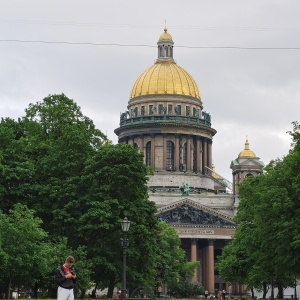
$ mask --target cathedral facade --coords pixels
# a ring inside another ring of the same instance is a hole
[[[222,249],[235,233],[236,225],[233,220],[238,206],[238,185],[246,176],[254,176],[262,172],[263,164],[249,147],[248,139],[246,141],[245,148],[231,164],[231,168],[233,172],[233,184],[216,173],[212,161],[212,143],[216,130],[212,127],[210,114],[205,112],[197,84],[191,75],[175,62],[173,56],[174,41],[166,28],[157,41],[158,49],[156,62],[142,73],[136,80],[132,88],[126,112],[120,115],[120,125],[115,131],[118,137],[118,142],[130,144],[144,153],[145,164],[152,167],[154,171],[148,182],[149,200],[155,202],[157,209],[157,218],[164,221],[174,227],[181,240],[182,247],[185,251],[188,261],[200,261],[200,267],[195,270],[193,281],[198,282],[212,294],[217,289],[226,288],[227,292],[234,293],[243,292],[242,287],[237,285],[229,285],[225,283],[215,270],[214,266],[218,256],[222,254]]]

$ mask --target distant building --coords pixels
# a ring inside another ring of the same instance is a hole
[[[243,287],[236,285],[230,287],[225,284],[213,268],[217,258],[222,253],[222,249],[235,233],[236,225],[232,220],[238,205],[237,186],[246,176],[256,175],[262,172],[263,164],[249,148],[249,144],[247,139],[245,148],[231,164],[233,175],[233,184],[215,172],[215,168],[212,163],[212,142],[216,131],[211,125],[211,115],[203,110],[203,106],[198,87],[192,76],[175,62],[173,56],[173,40],[166,28],[158,39],[158,57],[154,65],[145,70],[136,80],[132,88],[126,112],[121,114],[119,128],[115,129],[119,143],[127,143],[144,153],[145,165],[153,167],[154,173],[148,182],[149,192],[149,200],[155,202],[158,210],[157,218],[166,222],[175,228],[182,242],[182,247],[186,252],[189,261],[201,261],[201,266],[195,271],[193,280],[201,283],[203,287],[213,294],[216,289],[226,288],[227,292],[237,293],[242,292]]]

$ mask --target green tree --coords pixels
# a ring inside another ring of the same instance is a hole
[[[66,257],[70,255],[74,256],[75,260],[75,268],[78,279],[75,286],[76,295],[79,291],[83,296],[85,293],[85,291],[91,287],[91,282],[92,262],[87,259],[87,251],[85,246],[79,246],[76,250],[71,249],[68,245],[68,241],[66,237],[62,238],[59,238],[48,243],[47,247],[45,247],[44,256],[47,263],[48,267],[45,272],[45,276],[41,278],[38,287],[40,291],[42,287],[46,292],[41,296],[47,296],[51,298],[56,298],[57,294],[57,285],[54,279],[54,271],[58,266],[63,264]]]
[[[200,262],[186,262],[185,251],[181,247],[181,242],[174,228],[170,226],[164,222],[159,222],[158,225],[157,239],[157,243],[159,246],[159,250],[157,258],[157,267],[156,284],[157,288],[167,283],[168,289],[178,291],[179,285],[186,281],[191,281],[194,273],[195,268],[199,266]],[[193,293],[192,291],[189,292]]]
[[[299,203],[300,189],[300,153],[299,124],[294,122],[293,132],[289,132],[294,142],[293,147],[285,157],[271,162],[265,169],[265,173],[255,177],[250,177],[243,181],[239,188],[240,202],[235,220],[239,225],[232,243],[224,250],[218,267],[222,276],[230,280],[236,280],[251,287],[262,288],[269,284],[272,288],[272,298],[274,298],[273,287],[277,285],[279,292],[278,298],[283,298],[283,289],[288,286],[293,286],[295,278],[299,278],[300,261],[299,256],[300,244],[299,227],[300,207]],[[243,265],[242,272],[234,273],[228,264],[231,260],[236,265]],[[238,254],[243,254],[242,259]]]
[[[33,181],[34,173],[34,166],[26,154],[26,148],[27,142],[24,133],[24,124],[20,119],[16,121],[9,118],[2,118],[0,124],[0,208],[2,211],[7,213],[16,203],[26,203],[26,202],[30,196],[31,185]]]
[[[94,281],[101,287],[109,287],[108,297],[112,296],[113,287],[121,281],[122,259],[122,251],[120,241],[122,235],[120,221],[126,216],[131,222],[130,230],[128,235],[129,243],[127,265],[128,274],[127,283],[130,288],[147,285],[154,286],[155,269],[157,248],[156,239],[156,233],[157,221],[155,215],[156,209],[154,203],[148,200],[148,193],[146,185],[148,170],[143,161],[143,156],[130,145],[119,144],[117,145],[106,145],[100,148],[87,165],[79,190],[81,194],[80,211],[77,212],[80,222],[78,228],[81,239],[81,243],[87,246],[89,258],[93,260]]]
[[[23,120],[26,132],[26,137],[28,144],[26,149],[29,160],[33,162],[34,166],[34,177],[35,181],[31,191],[31,198],[26,202],[30,207],[36,210],[38,214],[44,221],[44,228],[48,231],[50,235],[63,236],[68,236],[69,240],[76,241],[76,221],[74,218],[74,211],[79,210],[77,188],[82,174],[87,162],[94,154],[106,138],[100,130],[96,129],[92,121],[87,117],[82,114],[79,106],[72,100],[62,94],[60,95],[51,95],[43,99],[43,101],[32,104],[26,110],[26,115]]]
[[[9,298],[11,288],[23,286],[30,287],[34,285],[41,275],[43,271],[40,262],[44,260],[42,254],[45,246],[44,241],[48,234],[40,227],[41,223],[40,219],[34,216],[34,212],[21,204],[16,204],[8,215],[0,213],[0,224],[1,228],[0,233],[2,250],[5,254],[5,258],[4,263],[1,267],[1,272],[0,276],[3,284],[2,290]]]

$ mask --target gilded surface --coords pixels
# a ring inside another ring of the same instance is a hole
[[[165,29],[164,33],[161,34],[159,38],[159,42],[164,41],[168,41],[173,42],[172,36],[168,33],[166,29]]]
[[[244,150],[240,152],[238,156],[239,158],[244,157],[256,157],[255,153],[251,150],[250,151],[248,139],[246,139],[245,148]]]
[[[195,81],[191,75],[186,71],[175,63],[176,62],[169,61],[165,62],[157,62],[152,66],[147,69],[139,76],[134,85],[131,91],[130,99],[139,96],[158,94],[174,94],[190,96],[200,99],[200,95],[199,90]]]

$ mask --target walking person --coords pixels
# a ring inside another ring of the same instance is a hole
[[[225,300],[226,292],[225,288],[224,290],[223,288],[222,295],[222,299]]]
[[[75,260],[73,256],[68,256],[66,259],[64,264],[58,267],[55,271],[55,280],[58,285],[57,300],[74,300],[74,285],[76,281],[76,275],[74,267]]]
[[[218,299],[221,300],[222,300],[222,291],[220,289],[218,292]]]

